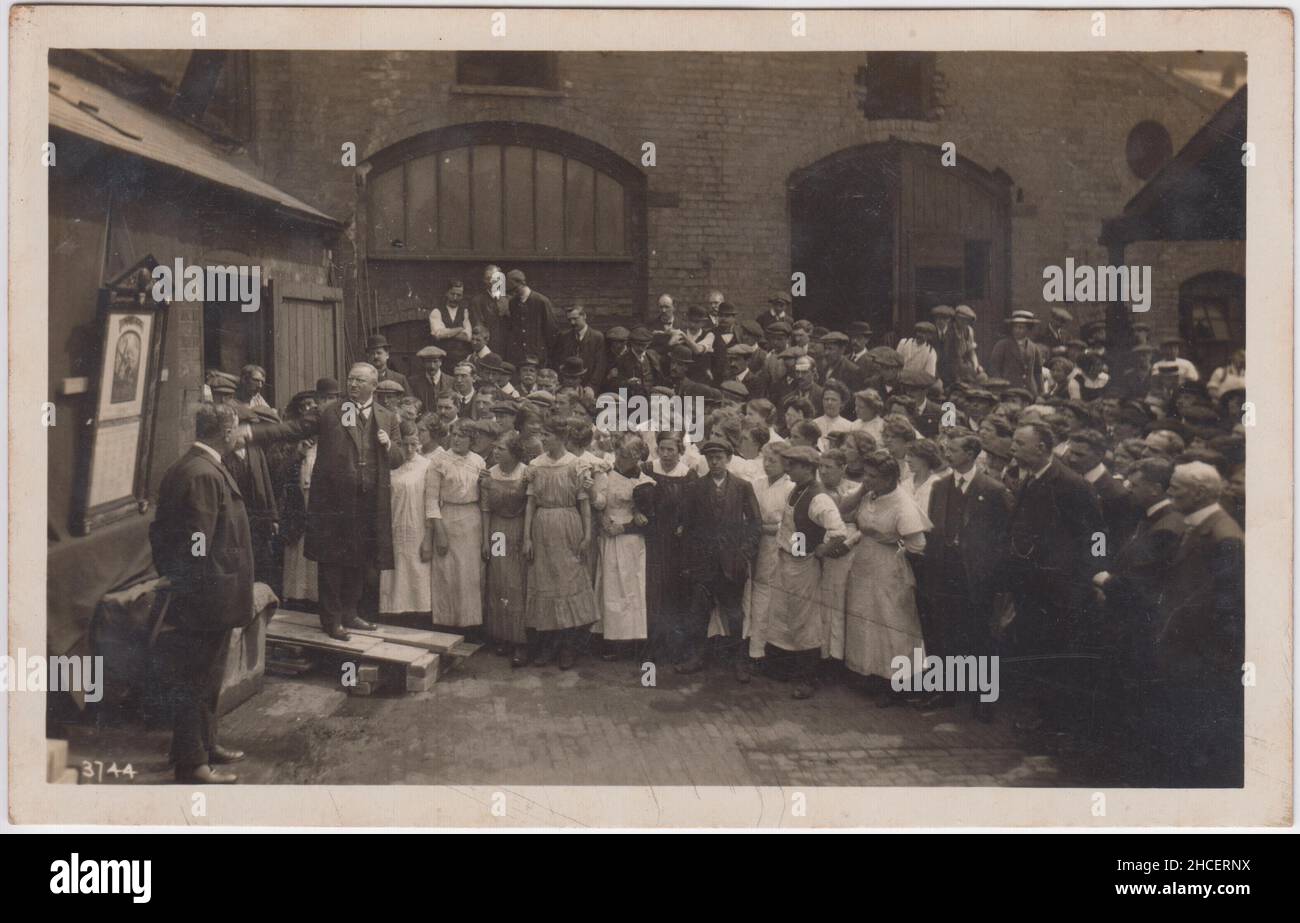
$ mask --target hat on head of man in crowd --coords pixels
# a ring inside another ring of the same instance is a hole
[[[954,312],[955,316],[965,319],[969,321],[973,321],[977,319],[976,311],[968,305],[961,304],[956,307]]]
[[[577,356],[571,356],[564,359],[561,363],[558,371],[561,377],[580,378],[586,374],[585,364],[581,358]]]
[[[731,380],[727,380],[722,382],[719,388],[723,393],[733,398],[742,402],[748,400],[749,395],[749,391],[742,381]]]
[[[770,334],[776,333],[788,336],[792,333],[793,329],[792,325],[786,321],[777,321],[767,325],[766,332]]]
[[[729,456],[733,454],[733,449],[729,442],[722,438],[712,437],[703,442],[699,447],[700,454],[707,457],[709,454],[721,452]]]
[[[398,382],[392,379],[387,379],[380,381],[376,387],[376,392],[382,392],[386,394],[394,394],[399,395],[404,394],[406,389]]]
[[[981,388],[967,388],[964,393],[966,401],[973,401],[993,405],[998,402],[997,397],[991,392]]]
[[[1073,322],[1074,318],[1071,312],[1067,309],[1063,307],[1058,306],[1051,309],[1051,314],[1054,319],[1061,323],[1069,324]]]
[[[864,321],[855,321],[848,324],[847,331],[850,336],[859,336],[870,337],[873,332],[871,325]]]
[[[736,343],[727,348],[727,354],[731,356],[742,356],[747,357],[753,355],[757,350],[757,346],[752,344]]]
[[[811,332],[811,338],[815,341],[821,341],[830,333],[829,328],[822,326],[813,326]]]
[[[1013,398],[1021,400],[1027,405],[1032,404],[1034,399],[1033,394],[1026,389],[1015,387],[1008,387],[1003,390],[1002,395],[1002,399]]]
[[[605,333],[605,337],[607,341],[614,342],[622,342],[629,340],[630,334],[627,328],[620,326],[615,326]]]
[[[801,347],[795,346],[788,346],[778,354],[778,358],[785,359],[797,359],[805,355],[805,351]]]
[[[787,446],[780,451],[781,457],[788,463],[792,462],[817,467],[820,461],[820,453],[811,446]]]
[[[898,373],[897,382],[901,387],[909,389],[926,390],[936,381],[934,376],[922,370],[904,368]]]
[[[768,303],[774,305],[781,305],[788,308],[792,303],[792,299],[790,294],[783,290],[776,290],[769,298]]]
[[[921,334],[925,334],[931,336],[936,336],[938,331],[936,325],[927,321],[921,321],[914,324],[914,332]]]
[[[512,282],[518,285],[526,285],[527,281],[525,273],[522,270],[514,269],[506,273],[506,278],[507,282]]]
[[[317,380],[315,388],[315,392],[318,396],[323,397],[337,396],[340,392],[340,387],[339,382],[334,378],[324,377]]]
[[[1094,320],[1083,324],[1080,328],[1080,337],[1085,341],[1089,343],[1096,339],[1100,338],[1104,339],[1106,330],[1106,322],[1103,320]]]
[[[417,358],[423,359],[430,358],[443,359],[447,355],[445,350],[433,345],[422,347],[416,354]]]
[[[547,391],[539,389],[528,394],[525,399],[545,409],[551,407],[554,403],[555,399],[554,395]]]
[[[496,372],[504,371],[504,364],[502,358],[495,353],[490,352],[477,361],[480,369]]]
[[[635,326],[629,334],[629,340],[634,343],[649,344],[652,340],[652,336],[649,330],[643,326]]]
[[[954,317],[956,312],[952,306],[942,304],[934,306],[930,310],[930,314],[932,318],[941,319],[950,319]]]
[[[215,371],[209,377],[208,384],[214,395],[220,393],[228,393],[232,394],[236,391],[239,384],[239,379],[232,374],[221,371]]]
[[[901,356],[892,348],[884,346],[871,347],[866,356],[875,364],[884,367],[901,368],[903,363]]]
[[[518,412],[519,407],[518,403],[510,399],[503,399],[494,403],[491,409],[493,414],[499,414],[513,416]]]
[[[259,422],[268,422],[273,423],[280,422],[280,417],[277,411],[273,407],[260,405],[256,405],[252,409]]]
[[[702,306],[696,305],[691,305],[687,311],[687,317],[692,320],[703,321],[709,317],[708,313]]]
[[[512,378],[516,374],[517,368],[514,364],[501,359],[499,371],[504,373]]]
[[[982,383],[984,388],[997,395],[1005,391],[1010,385],[1010,381],[1002,378],[986,378]]]
[[[1004,319],[1004,323],[1008,325],[1019,323],[1031,325],[1037,325],[1040,321],[1033,312],[1028,310],[1019,309],[1013,311],[1008,317]]]
[[[724,301],[717,307],[717,313],[721,316],[735,316],[739,313],[737,309],[731,302]]]
[[[696,357],[694,352],[689,347],[680,343],[670,348],[669,357],[672,362],[689,363],[694,362]]]
[[[764,336],[763,328],[754,320],[747,319],[741,322],[740,327],[743,331],[752,337],[761,340]]]
[[[850,341],[848,335],[842,332],[836,331],[829,331],[820,338],[822,343],[827,344],[835,344],[846,345]]]
[[[374,334],[367,337],[366,348],[367,352],[378,348],[382,348],[387,350],[391,348],[389,343],[383,334]]]

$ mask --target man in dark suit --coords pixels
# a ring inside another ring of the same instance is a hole
[[[665,377],[656,353],[648,349],[652,337],[648,329],[640,325],[630,332],[628,350],[617,357],[615,363],[616,376],[611,373],[607,378],[607,386],[613,388],[627,388],[629,394],[649,395],[652,389],[663,381]]]
[[[1242,671],[1244,656],[1244,536],[1238,524],[1218,505],[1224,482],[1214,467],[1201,461],[1175,466],[1168,495],[1184,518],[1186,530],[1164,584],[1155,643],[1155,671],[1164,732],[1160,743],[1166,775],[1163,784],[1180,787],[1243,785],[1244,733],[1244,705]]]
[[[944,389],[951,389],[960,379],[959,367],[961,346],[959,332],[954,321],[955,309],[948,305],[938,305],[930,309],[931,319],[935,327],[933,345],[936,351],[936,376],[942,381]]]
[[[730,380],[743,384],[747,389],[750,400],[766,398],[768,394],[768,384],[765,373],[761,370],[755,371],[751,365],[753,358],[757,351],[757,347],[751,344],[737,343],[728,349],[728,363],[723,375],[723,381]]]
[[[439,397],[451,396],[454,389],[452,377],[442,371],[442,363],[447,353],[438,346],[430,345],[419,350],[416,355],[423,367],[421,372],[410,377],[409,381],[411,394],[421,401],[423,412],[435,412]]]
[[[224,405],[203,404],[196,414],[196,443],[168,469],[161,482],[157,510],[149,533],[155,569],[170,581],[171,604],[167,615],[175,630],[170,635],[172,655],[164,668],[174,707],[171,759],[177,781],[195,784],[216,784],[237,782],[237,775],[212,768],[216,765],[238,761],[244,754],[218,745],[216,706],[232,629],[249,625],[255,616],[253,595],[254,569],[249,522],[243,498],[230,472],[220,460],[232,447],[239,424],[234,408]]]
[[[518,366],[529,355],[537,357],[542,367],[554,367],[559,362],[557,340],[565,325],[563,316],[545,295],[531,289],[523,272],[515,268],[505,275],[509,296],[509,316],[502,321],[502,343],[506,360]]]
[[[713,606],[717,606],[727,629],[727,643],[738,681],[749,681],[747,649],[742,634],[744,616],[742,602],[750,567],[756,556],[762,527],[761,513],[751,484],[726,470],[732,455],[731,446],[721,439],[708,439],[700,446],[710,468],[707,476],[690,481],[685,485],[679,511],[684,548],[685,578],[693,583],[691,610],[685,632],[688,657],[675,668],[678,673],[691,674],[704,668],[708,626]]]
[[[484,268],[481,288],[470,298],[470,314],[473,325],[481,324],[488,330],[488,343],[497,348],[501,348],[502,319],[508,312],[509,299],[506,293],[505,277],[497,266],[489,265]]]
[[[790,325],[794,324],[790,311],[793,297],[786,291],[777,291],[768,299],[769,308],[760,314],[756,319],[760,327],[766,331],[772,324],[780,322]]]
[[[1012,503],[1010,492],[999,482],[974,466],[982,448],[980,438],[970,431],[950,429],[940,443],[952,472],[932,485],[928,515],[933,525],[923,553],[920,584],[925,652],[939,656],[991,656],[994,652],[992,629],[995,594],[1004,587]],[[956,705],[952,690],[938,698],[933,704]],[[974,705],[981,718],[991,717],[989,712],[977,698]]]
[[[366,587],[368,569],[393,569],[390,493],[390,471],[404,463],[398,416],[372,400],[378,383],[375,369],[364,362],[353,365],[346,381],[347,397],[322,409],[319,414],[296,421],[255,427],[249,435],[254,442],[317,437],[317,454],[310,493],[304,552],[307,558],[318,563],[318,585],[322,627],[333,639],[348,640],[347,627],[367,631],[375,626],[359,617],[357,610]]]
[[[559,360],[577,357],[582,360],[584,372],[581,378],[581,385],[597,393],[602,389],[607,369],[605,335],[589,326],[584,306],[576,305],[566,311],[569,328],[559,336]]]
[[[1024,423],[1014,431],[1011,453],[1019,471],[1015,509],[1009,526],[1010,546],[1008,577],[1016,608],[1015,628],[1017,653],[1028,661],[1039,683],[1039,719],[1025,723],[1033,729],[1045,723],[1057,730],[1064,730],[1070,685],[1083,680],[1070,665],[1083,636],[1083,622],[1091,596],[1091,581],[1104,559],[1092,556],[1096,535],[1105,529],[1097,500],[1086,481],[1053,456],[1055,438],[1050,428],[1040,423]]]
[[[1123,481],[1112,474],[1104,463],[1105,454],[1109,447],[1109,440],[1097,430],[1085,429],[1071,432],[1064,458],[1065,463],[1088,482],[1098,499],[1106,527],[1107,559],[1129,541],[1141,518],[1142,511],[1133,500]]]
[[[276,562],[275,543],[278,532],[279,511],[266,454],[260,446],[245,446],[226,453],[222,460],[224,468],[232,475],[243,499],[249,520],[253,554],[255,578],[277,588],[280,584]],[[218,371],[210,377],[210,386],[214,401],[228,405],[234,410],[241,422],[257,421],[259,411],[266,406],[264,401],[260,409],[241,399],[237,379],[232,375]]]
[[[1131,538],[1113,553],[1107,570],[1098,573],[1092,581],[1104,599],[1106,615],[1100,633],[1106,665],[1102,687],[1110,700],[1106,715],[1122,753],[1132,756],[1136,770],[1145,773],[1151,761],[1145,751],[1164,733],[1161,724],[1164,718],[1152,707],[1154,644],[1162,591],[1185,531],[1183,518],[1167,495],[1174,463],[1159,456],[1140,460],[1128,474],[1128,489],[1135,504],[1144,513]]]
[[[741,343],[740,335],[737,330],[736,320],[738,312],[735,306],[724,300],[716,305],[717,317],[713,330],[712,351],[712,370],[715,382],[720,383],[728,378],[728,350],[733,346]]]
[[[1042,376],[1043,354],[1039,347],[1030,339],[1030,331],[1039,322],[1033,312],[1025,310],[1016,310],[1007,321],[1011,335],[998,341],[994,346],[988,363],[987,372],[991,378],[1006,380],[1010,387],[1022,388],[1037,396],[1042,390]]]
[[[381,334],[376,334],[368,338],[366,347],[370,364],[375,368],[378,376],[377,382],[394,381],[402,386],[404,393],[410,393],[411,389],[406,376],[388,366],[390,351],[390,346],[385,336]]]
[[[823,382],[832,379],[842,382],[852,394],[865,387],[866,376],[862,369],[845,355],[850,342],[848,336],[842,332],[832,331],[822,337],[824,352],[821,369],[821,378]],[[852,408],[846,409],[851,416]]]

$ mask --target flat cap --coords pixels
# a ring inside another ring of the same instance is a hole
[[[635,326],[630,333],[629,338],[632,342],[643,343],[648,343],[652,340],[652,335],[646,327],[642,326]]]
[[[671,348],[669,354],[671,361],[690,363],[695,360],[695,354],[688,346],[679,343]]]
[[[1016,387],[1007,387],[1001,395],[1005,398],[1009,397],[1018,398],[1032,404],[1033,396],[1028,390]]]
[[[757,346],[751,344],[737,343],[727,348],[727,354],[735,356],[749,356],[754,354],[757,350]]]
[[[213,392],[228,392],[233,393],[237,388],[239,381],[237,377],[229,373],[218,371],[211,374],[207,383]]]
[[[787,462],[794,462],[806,464],[815,467],[820,463],[820,453],[810,446],[787,446],[780,451],[782,458]]]
[[[527,283],[526,277],[524,272],[517,269],[507,271],[506,278],[507,281],[522,285]]]
[[[1072,314],[1068,309],[1058,306],[1051,309],[1051,315],[1056,319],[1064,323],[1071,323],[1074,319]]]
[[[821,337],[821,342],[828,344],[834,343],[845,344],[849,343],[849,338],[847,334],[837,331],[831,331]]]
[[[406,389],[398,382],[392,379],[386,379],[378,383],[376,390],[379,392],[404,394]]]
[[[788,346],[779,353],[778,358],[785,359],[797,359],[805,355],[804,351],[800,347],[794,346]]]
[[[443,358],[448,354],[442,349],[433,345],[422,347],[417,353],[417,357],[422,359],[427,358]]]
[[[968,305],[962,304],[956,307],[955,314],[957,317],[961,317],[968,320],[973,320],[977,319],[976,311]]]
[[[605,333],[605,338],[610,341],[619,342],[625,341],[629,339],[630,334],[627,328],[620,326],[615,326]]]
[[[537,357],[533,356],[525,356],[520,365],[521,368],[540,368],[540,363]]]
[[[706,456],[711,453],[721,452],[729,455],[733,454],[732,446],[725,439],[713,438],[708,438],[699,447],[700,453]]]
[[[909,388],[929,388],[935,381],[935,377],[922,370],[905,368],[898,373],[898,385]]]
[[[951,319],[955,314],[955,309],[948,305],[935,305],[929,310],[932,317],[943,319]]]
[[[914,330],[919,333],[923,333],[931,335],[937,335],[937,328],[935,324],[927,321],[921,321],[914,324]]]
[[[791,324],[785,321],[777,321],[768,325],[766,332],[770,334],[776,333],[781,334],[790,335],[793,329]]]
[[[889,347],[881,346],[871,348],[866,355],[876,364],[885,367],[901,368],[902,364],[902,359],[895,350]]]
[[[757,339],[762,339],[764,332],[762,328],[756,321],[748,319],[740,323],[740,328],[749,335]]]
[[[769,297],[769,304],[781,304],[787,306],[792,305],[792,299],[790,294],[783,290],[777,290]]]
[[[747,400],[750,392],[743,382],[732,380],[726,380],[720,386],[720,390],[726,394],[741,400]]]
[[[547,391],[539,389],[527,395],[526,400],[543,407],[549,407],[554,403],[555,399],[554,395]]]

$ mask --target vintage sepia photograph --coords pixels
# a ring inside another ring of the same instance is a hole
[[[1246,793],[1253,735],[1290,765],[1290,676],[1263,701],[1253,649],[1290,647],[1290,493],[1268,495],[1285,531],[1256,539],[1257,497],[1247,507],[1247,447],[1270,441],[1290,464],[1291,289],[1247,271],[1247,190],[1257,161],[1290,161],[1289,149],[1263,148],[1248,45],[1108,43],[1123,14],[1073,13],[1097,50],[936,42],[714,49],[570,47],[552,32],[515,48],[525,11],[467,11],[480,35],[428,49],[312,47],[304,9],[302,42],[234,43],[212,15],[175,10],[175,39],[42,46],[48,108],[37,207],[48,211],[47,268],[30,281],[46,300],[10,325],[47,364],[44,492],[10,502],[44,503],[48,528],[40,607],[24,614],[46,642],[7,652],[8,683],[43,673],[44,782],[152,792],[279,787],[278,801],[312,786],[640,787],[968,790]],[[1247,548],[1281,568],[1270,623],[1247,619]],[[822,12],[770,12],[781,39],[827,36]],[[1247,331],[1279,338],[1286,360],[1256,371],[1247,391]],[[1262,708],[1282,735],[1247,734]],[[1275,196],[1289,234],[1290,189]]]

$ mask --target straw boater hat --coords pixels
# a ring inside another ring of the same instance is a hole
[[[1039,324],[1039,320],[1032,311],[1024,310],[1015,310],[1004,321],[1007,325],[1018,323],[1023,323],[1031,325]]]

